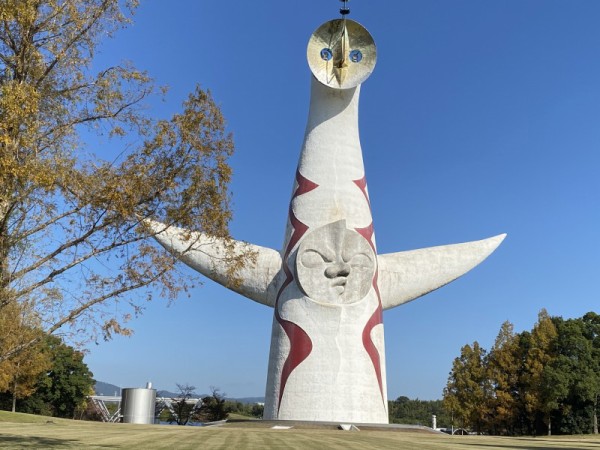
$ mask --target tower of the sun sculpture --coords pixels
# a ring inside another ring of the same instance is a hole
[[[376,61],[376,49],[372,37],[362,26],[344,17],[324,24],[313,33],[307,49],[309,65],[313,73],[309,117],[294,183],[284,243],[281,251],[235,242],[238,251],[255,250],[256,264],[245,267],[236,274],[238,281],[232,289],[253,300],[274,308],[274,315],[266,392],[264,419],[376,423],[388,423],[383,323],[382,311],[405,303],[451,282],[483,261],[503,240],[504,234],[480,241],[381,255],[377,255],[371,212],[358,129],[358,105],[360,85],[371,73]],[[193,268],[221,284],[228,284],[228,268],[221,260],[225,247],[218,239],[176,228],[166,228],[156,222],[148,222],[160,243]]]

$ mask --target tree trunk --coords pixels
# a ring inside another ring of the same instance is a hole
[[[594,403],[593,414],[593,434],[598,434],[598,426],[597,407],[597,402]]]
[[[5,288],[8,284],[8,239],[7,232],[8,214],[10,207],[9,202],[3,199],[0,202],[0,288]],[[0,295],[0,300],[5,301]]]
[[[15,413],[16,411],[17,390],[17,383],[16,379],[15,379],[13,387],[12,404],[12,412]]]
[[[549,415],[548,420],[548,436],[551,436],[551,418]]]

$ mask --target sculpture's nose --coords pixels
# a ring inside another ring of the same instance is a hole
[[[331,279],[339,277],[347,277],[350,273],[350,265],[343,262],[333,264],[326,269],[325,272],[326,277]]]
[[[348,64],[348,55],[347,55],[350,45],[347,29],[344,25],[340,38],[334,47],[333,64],[333,73],[337,81],[339,86],[342,86],[347,74]]]

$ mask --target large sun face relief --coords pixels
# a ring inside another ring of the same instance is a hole
[[[304,238],[298,249],[296,257],[296,271],[298,284],[306,296],[315,302],[340,305],[355,303],[363,299],[371,289],[376,266],[376,257],[370,245],[366,239],[354,230],[347,229],[345,219],[318,228]]]

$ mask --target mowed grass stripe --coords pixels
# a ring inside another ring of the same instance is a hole
[[[145,450],[166,449],[184,450],[191,449],[225,449],[229,450],[258,449],[393,449],[420,450],[526,450],[543,450],[558,449],[579,450],[600,449],[600,438],[596,436],[521,438],[474,436],[452,436],[421,432],[364,430],[356,432],[347,432],[319,427],[311,428],[303,427],[286,430],[274,430],[262,422],[231,423],[221,427],[189,427],[93,423],[24,415],[12,415],[0,412],[0,449],[141,449]]]

